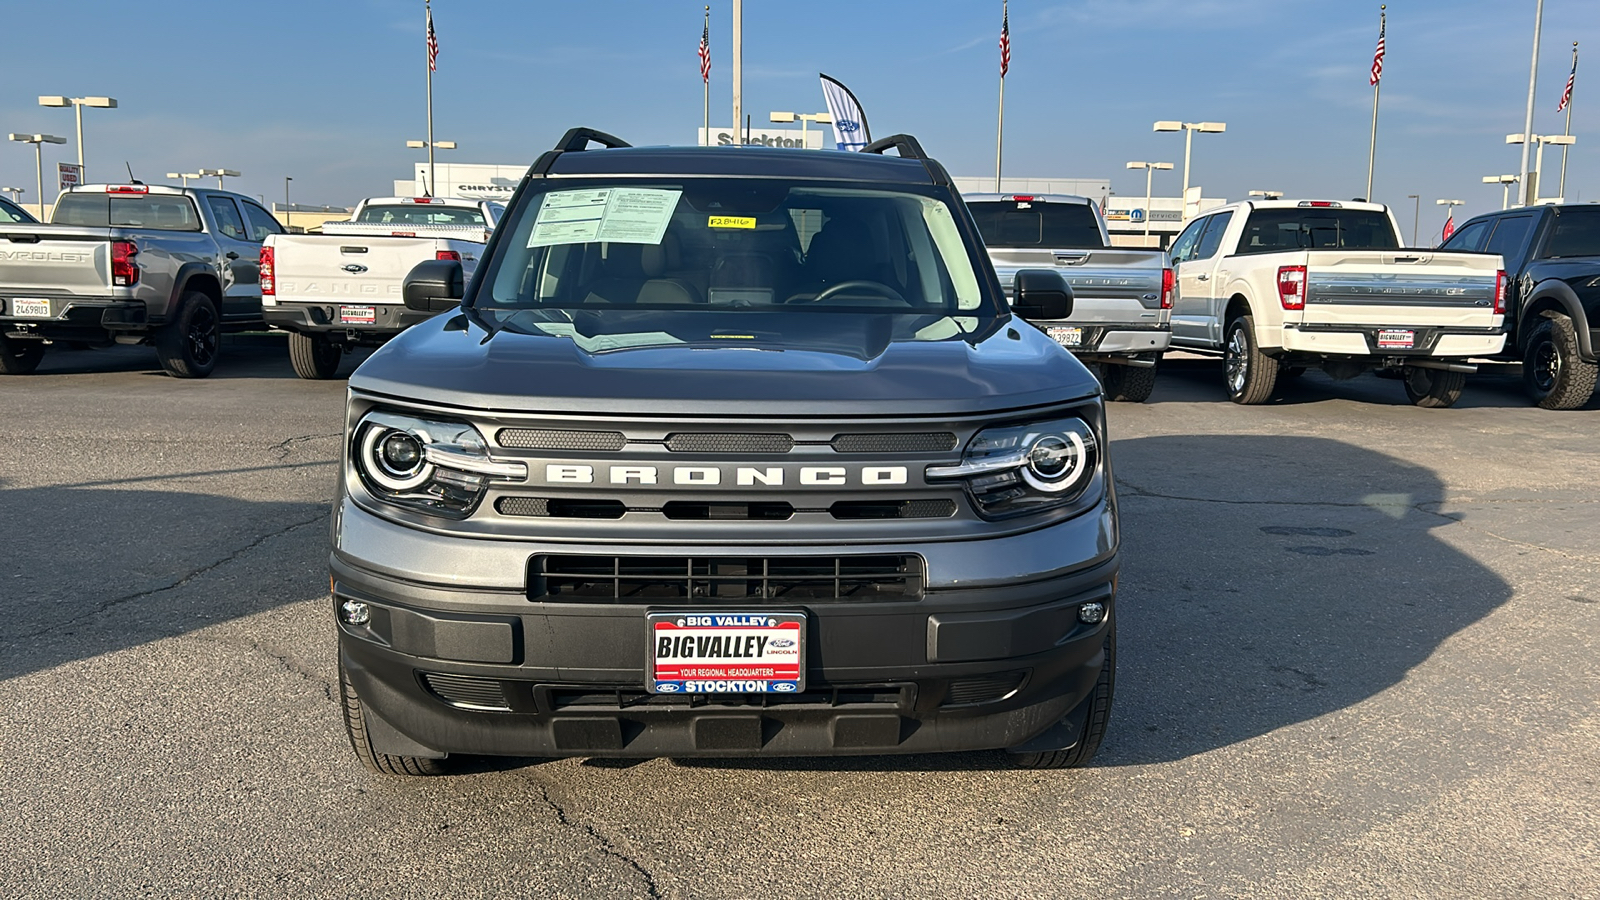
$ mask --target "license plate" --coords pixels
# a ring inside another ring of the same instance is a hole
[[[797,693],[804,691],[805,657],[805,615],[800,613],[696,612],[655,612],[647,614],[647,657],[650,662],[647,685],[650,692],[664,694],[718,694]]]
[[[1379,349],[1412,349],[1415,344],[1415,333],[1411,330],[1383,330],[1378,332],[1377,341]]]
[[[11,316],[21,317],[48,318],[51,316],[49,301],[44,299],[20,298],[13,298],[8,305]]]
[[[340,324],[375,324],[376,314],[375,307],[365,306],[340,306]]]
[[[1046,333],[1059,344],[1066,347],[1076,347],[1081,346],[1083,337],[1083,327],[1049,327]]]

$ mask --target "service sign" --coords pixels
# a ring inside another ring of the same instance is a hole
[[[804,690],[804,654],[805,614],[793,613],[693,612],[647,613],[650,669],[648,683],[651,692],[663,694],[772,693],[798,693]]]

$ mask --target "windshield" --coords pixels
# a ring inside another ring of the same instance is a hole
[[[1307,249],[1362,249],[1377,250],[1400,249],[1399,241],[1387,215],[1383,211],[1319,207],[1257,209],[1251,212],[1237,250],[1239,254],[1261,253]]]
[[[21,223],[33,223],[34,219],[19,207],[6,200],[0,199],[0,224]]]
[[[1053,248],[1058,249],[1099,248],[1105,246],[1094,213],[1086,203],[1051,202],[1035,198],[1027,200],[968,201],[968,205],[987,246],[1002,248]]]
[[[433,206],[422,204],[366,206],[354,221],[360,223],[419,225],[439,225],[489,227],[482,211],[476,207],[459,207]]]
[[[132,227],[156,230],[183,231],[201,231],[201,224],[194,206],[187,196],[171,194],[139,194],[117,195],[88,192],[74,192],[61,195],[52,212],[52,224],[91,227]]]
[[[481,310],[535,310],[551,313],[533,318],[546,322],[572,322],[576,311],[640,322],[637,312],[647,310],[718,314],[720,319],[762,312],[792,314],[837,313],[919,316],[995,316],[996,310],[980,289],[978,275],[949,200],[929,194],[771,179],[698,179],[628,183],[552,181],[507,215],[504,241],[480,292],[468,302]]]

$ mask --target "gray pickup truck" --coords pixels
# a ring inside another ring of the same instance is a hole
[[[1008,293],[1016,271],[1031,268],[1053,268],[1062,274],[1075,292],[1072,317],[1061,321],[1037,323],[1040,328],[1097,372],[1108,399],[1143,403],[1154,389],[1157,362],[1172,340],[1169,321],[1176,279],[1165,251],[1110,248],[1107,229],[1097,207],[1084,197],[1064,195],[995,194],[963,195],[982,234],[991,262]]]
[[[253,200],[226,191],[137,184],[77,186],[59,196],[48,225],[0,222],[0,374],[26,374],[36,369],[49,345],[61,341],[103,346],[113,343],[154,344],[164,370],[175,377],[205,377],[216,365],[222,332],[263,327],[258,272],[259,249],[266,236],[284,231],[275,218]]]

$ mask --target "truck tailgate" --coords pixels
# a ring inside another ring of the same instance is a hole
[[[1428,326],[1484,328],[1500,324],[1494,301],[1501,261],[1497,255],[1411,250],[1322,250],[1305,252],[1307,287],[1305,308],[1300,321],[1304,324],[1367,326]]]
[[[273,248],[277,302],[350,302],[372,304],[402,304],[403,279],[418,262],[435,259],[438,251],[458,248],[468,273],[483,245],[431,238],[378,235],[272,235],[268,241]]]
[[[35,294],[59,296],[65,295],[105,296],[111,292],[110,255],[110,229],[102,228],[26,224],[0,228],[0,297],[26,296]]]
[[[1012,290],[1012,279],[1016,271],[1027,268],[1053,269],[1061,273],[1073,290],[1073,313],[1067,321],[1150,323],[1166,320],[1160,305],[1164,256],[1160,250],[1122,249],[1054,250],[990,247],[987,252],[1008,297]]]

